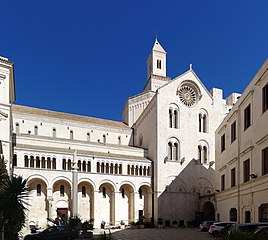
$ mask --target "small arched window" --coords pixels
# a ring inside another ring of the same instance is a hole
[[[60,185],[60,196],[63,197],[65,193],[64,185]]]
[[[130,175],[130,165],[128,165],[127,168],[127,174]]]
[[[90,139],[90,133],[88,131],[87,136],[87,140],[89,143]]]
[[[83,172],[86,172],[86,165],[87,165],[85,160],[84,162],[83,160],[82,168]]]
[[[116,162],[115,167],[115,174],[118,174],[118,164]]]
[[[168,144],[168,159],[171,160],[172,160],[172,144],[170,141]]]
[[[161,69],[161,60],[159,59],[157,59],[157,69]]]
[[[119,174],[122,174],[122,164],[119,164]]]
[[[202,132],[202,114],[199,114],[199,132]]]
[[[121,136],[118,136],[118,144],[121,145]]]
[[[201,164],[201,162],[202,158],[201,160],[202,156],[202,148],[199,144],[198,149],[198,159]]]
[[[178,128],[178,112],[176,109],[174,112],[174,128]]]
[[[66,170],[66,159],[63,159],[62,162],[62,170]]]
[[[106,144],[106,135],[103,135],[103,143]]]
[[[25,155],[24,158],[24,165],[25,167],[29,167],[29,160],[27,155]]]
[[[208,161],[208,150],[206,146],[204,146],[203,149],[203,153],[204,157],[203,162],[204,163],[206,164]]]
[[[178,143],[174,143],[173,150],[173,160],[178,160]]]
[[[77,164],[78,168],[78,171],[81,171],[81,160],[78,160]]]
[[[38,135],[38,126],[34,126],[34,135]]]
[[[110,165],[110,173],[113,174],[114,172],[114,166],[112,162]]]
[[[46,168],[46,162],[45,157],[42,157],[41,160],[41,166],[42,168]]]
[[[205,114],[203,117],[203,132],[206,133],[207,131],[207,117]]]
[[[97,162],[97,173],[100,173],[100,164],[101,163]]]
[[[169,109],[169,127],[172,128],[172,122],[173,116],[172,118],[173,113],[172,115],[172,109]]]
[[[16,128],[16,133],[19,134],[20,132],[20,127],[19,123],[17,123],[15,124]]]
[[[68,170],[70,171],[72,167],[72,164],[71,159],[68,159]]]
[[[86,196],[86,187],[84,186],[82,186],[82,197],[85,198]]]
[[[104,167],[105,169],[104,165],[105,167],[104,163],[101,163],[101,173],[104,173]]]
[[[53,128],[52,134],[54,139],[55,137],[56,139],[56,128]]]
[[[34,157],[32,156],[30,156],[30,167],[33,168],[34,166]]]
[[[109,163],[106,163],[105,168],[105,173],[109,173]]]
[[[52,161],[52,168],[55,169],[56,169],[56,158],[53,158]]]
[[[40,168],[40,157],[38,155],[36,158],[36,168]]]
[[[41,196],[41,184],[37,184],[36,190],[37,192],[37,196]]]
[[[70,139],[73,140],[73,130],[70,130]]]
[[[104,186],[102,189],[103,198],[106,198],[106,188]]]
[[[51,158],[49,156],[47,159],[47,169],[51,169]]]
[[[91,162],[89,160],[87,163],[87,172],[91,172]]]

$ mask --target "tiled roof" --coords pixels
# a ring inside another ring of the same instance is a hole
[[[30,107],[26,106],[17,105],[13,104],[12,107],[12,111],[17,113],[21,113],[33,115],[37,115],[46,117],[62,119],[72,121],[87,123],[92,124],[100,125],[109,127],[113,127],[125,129],[129,129],[131,128],[122,122],[120,122],[109,120],[103,119],[90,117],[72,114],[59,112]]]

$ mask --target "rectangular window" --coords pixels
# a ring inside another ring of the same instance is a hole
[[[225,175],[224,173],[221,177],[221,191],[224,191],[225,189]]]
[[[266,148],[262,150],[262,175],[264,175],[268,174],[268,147],[266,147]]]
[[[244,130],[246,130],[251,124],[251,105],[249,104],[244,110]]]
[[[244,182],[246,182],[250,180],[250,159],[248,159],[244,161],[243,164],[243,172]]]
[[[266,84],[266,85],[262,90],[262,106],[263,114],[268,108],[268,84]]]
[[[236,184],[236,173],[235,168],[232,168],[231,171],[231,187],[234,187]]]
[[[231,142],[232,142],[236,140],[236,121],[234,121],[231,125]]]
[[[161,60],[158,59],[157,62],[157,69],[161,69]]]
[[[225,135],[224,133],[221,137],[221,151],[222,153],[225,149]]]

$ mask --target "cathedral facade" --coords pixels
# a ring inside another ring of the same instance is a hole
[[[58,215],[74,216],[78,215],[84,220],[94,219],[94,225],[98,228],[102,220],[114,226],[123,221],[127,223],[140,220],[150,222],[162,218],[168,227],[174,219],[187,225],[187,221],[215,220],[215,189],[214,185],[215,141],[214,133],[228,111],[236,101],[238,94],[233,94],[225,100],[221,89],[214,88],[208,91],[190,65],[188,71],[172,79],[166,75],[166,52],[157,39],[147,61],[147,76],[144,89],[140,94],[128,98],[122,112],[122,122],[112,121],[12,104],[15,100],[14,75],[14,65],[7,58],[0,58],[0,126],[1,156],[5,161],[10,174],[21,175],[26,178],[31,189],[27,214],[27,222],[45,226],[48,218],[54,218]]]

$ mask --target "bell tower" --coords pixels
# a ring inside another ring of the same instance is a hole
[[[147,82],[144,91],[148,90],[152,91],[156,91],[159,87],[167,83],[167,82],[171,79],[166,77],[166,52],[159,42],[157,38],[156,39],[153,48],[151,52],[147,61]]]
[[[11,171],[12,167],[12,118],[11,105],[15,100],[14,77],[14,68],[13,63],[6,58],[0,56],[0,146],[0,158],[6,163],[6,167],[9,175],[13,172]]]

